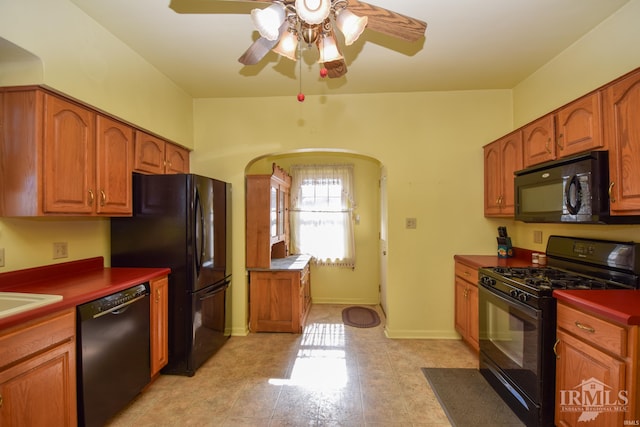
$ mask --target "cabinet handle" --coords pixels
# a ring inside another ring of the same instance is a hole
[[[465,277],[469,277],[470,276],[470,272],[466,271],[463,272],[465,273],[463,273]]]
[[[104,191],[102,190],[100,190],[101,196],[101,206],[105,206],[106,200],[106,195]]]
[[[158,303],[159,303],[161,294],[160,289],[156,289],[156,295],[155,302]]]
[[[576,328],[577,327],[589,333],[594,333],[596,332],[594,328],[590,326],[583,324],[578,321],[575,321]]]
[[[89,194],[89,206],[93,206],[94,198],[94,194],[92,190],[90,189],[88,190]]]
[[[559,341],[561,340],[557,339],[554,344],[553,347],[553,351],[556,357],[556,359],[560,359],[560,357],[557,352],[557,345],[561,342]]]
[[[615,203],[616,201],[614,196],[612,196],[612,191],[615,183],[613,182],[611,182],[608,189],[608,195],[611,203]]]
[[[548,139],[545,145],[545,149],[549,155],[550,154],[551,154],[550,146],[551,138],[548,138]]]
[[[563,150],[564,148],[563,141],[562,143],[563,135],[564,134],[560,134],[558,138],[558,140],[557,145],[560,150]]]

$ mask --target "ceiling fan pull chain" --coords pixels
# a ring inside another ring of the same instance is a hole
[[[299,102],[303,102],[305,100],[305,96],[302,90],[302,55],[301,47],[302,46],[298,45],[298,54],[299,76],[299,91],[297,97],[297,98]]]

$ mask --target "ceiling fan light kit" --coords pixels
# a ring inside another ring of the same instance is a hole
[[[345,44],[348,46],[357,40],[364,30],[368,22],[368,17],[360,17],[354,14],[345,8],[336,13],[336,25],[345,38]]]
[[[252,9],[251,14],[253,23],[261,37],[253,43],[238,60],[245,65],[254,65],[264,58],[270,50],[293,61],[297,61],[301,51],[300,42],[305,42],[308,48],[315,44],[319,52],[319,61],[323,66],[320,77],[339,78],[347,73],[346,63],[337,45],[334,27],[344,35],[344,42],[347,46],[353,44],[363,32],[365,28],[409,42],[417,41],[424,36],[427,24],[420,20],[406,16],[357,0],[237,0],[272,4],[264,9]],[[298,99],[301,103],[305,96],[300,92]]]
[[[286,17],[285,8],[283,4],[279,3],[273,3],[272,5],[264,9],[252,9],[251,14],[252,20],[260,35],[268,40],[274,41],[278,39],[279,35],[279,29]]]

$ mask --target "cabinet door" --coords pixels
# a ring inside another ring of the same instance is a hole
[[[484,147],[484,212],[485,216],[496,216],[500,214],[501,208],[502,184],[502,168],[500,152],[500,142],[498,141]]]
[[[501,211],[502,216],[513,216],[515,213],[514,172],[521,170],[523,166],[522,132],[518,131],[501,139],[500,147],[502,163],[502,176],[501,174],[502,188]]]
[[[97,149],[96,168],[98,199],[96,210],[98,214],[132,214],[132,189],[133,151],[133,129],[122,123],[98,114],[97,121],[97,136],[96,145]]]
[[[150,312],[151,320],[151,377],[155,376],[168,362],[168,278],[164,277],[160,279],[150,281],[151,293],[151,308]]]
[[[514,179],[514,172],[523,169],[522,140],[522,133],[518,131],[506,136],[485,147],[484,152],[485,196],[485,217],[512,217],[515,212]]]
[[[604,89],[605,136],[609,150],[610,176],[610,210],[613,215],[640,215],[640,151],[640,90],[640,72],[636,72]]]
[[[556,158],[555,130],[554,125],[554,116],[550,114],[533,122],[522,129],[523,135],[524,165],[526,167],[552,160]]]
[[[556,346],[557,359],[556,364],[556,389],[555,422],[557,426],[572,427],[580,425],[585,419],[578,423],[578,418],[590,416],[582,411],[571,411],[571,406],[589,403],[584,402],[586,395],[590,399],[603,398],[605,391],[610,391],[610,402],[617,400],[618,391],[625,390],[625,363],[608,355],[580,340],[566,333],[562,330],[557,330],[557,336],[558,342]],[[594,420],[584,424],[595,427],[606,426],[623,426],[624,412],[610,411],[590,413]],[[601,404],[603,400],[593,401]]]
[[[468,335],[468,327],[467,329],[468,319],[466,282],[456,276],[455,281],[455,316],[454,320],[456,329],[465,340]]]
[[[71,340],[53,347],[31,358],[26,359],[0,372],[0,426],[75,426],[77,421],[76,406],[76,379],[75,340]]]
[[[96,202],[95,175],[95,114],[91,111],[72,103],[46,93],[45,100],[44,137],[43,152],[43,183],[44,201],[43,212],[48,213],[78,213],[85,214],[94,212]]]
[[[478,295],[478,288],[474,285],[468,285],[467,290],[467,296],[468,332],[469,342],[474,349],[479,350],[479,318]]]
[[[184,173],[189,173],[189,151],[181,147],[168,143],[165,146],[165,159],[166,163],[165,168],[165,173],[169,174]]]
[[[558,157],[562,157],[571,155],[596,149],[602,149],[604,145],[604,140],[602,135],[601,102],[601,96],[599,91],[577,100],[568,105],[557,112],[557,141]]]
[[[135,159],[134,162],[134,169],[137,171],[155,174],[164,174],[165,168],[165,141],[141,131],[136,131],[135,135],[134,152]]]
[[[292,272],[284,271],[251,271],[250,276],[250,324],[252,332],[300,332],[300,274],[297,270]]]

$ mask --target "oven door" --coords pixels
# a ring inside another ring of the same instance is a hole
[[[523,398],[517,394],[525,393],[531,401],[537,404],[541,403],[541,392],[540,388],[541,374],[541,361],[542,315],[541,311],[525,305],[509,296],[500,294],[480,284],[479,289],[479,314],[480,334],[479,339],[480,351],[484,359],[488,359],[492,365],[493,374],[501,376],[500,381],[522,404]]]

